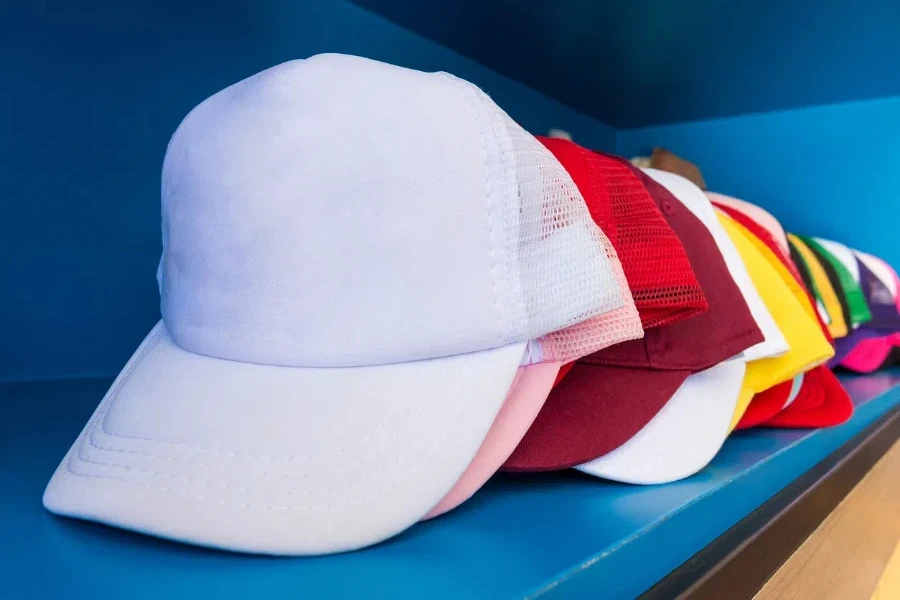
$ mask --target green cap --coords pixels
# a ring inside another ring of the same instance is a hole
[[[838,277],[840,289],[845,297],[849,310],[851,323],[854,327],[867,323],[872,320],[872,315],[858,280],[835,252],[843,248],[847,250],[847,255],[846,259],[855,260],[850,250],[837,243],[803,236],[798,236],[806,242],[808,246],[832,266]]]

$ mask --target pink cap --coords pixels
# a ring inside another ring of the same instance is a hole
[[[755,221],[761,226],[770,232],[786,256],[790,256],[790,249],[785,231],[776,218],[770,213],[764,209],[752,203],[713,192],[708,192],[707,195],[713,202],[731,207],[741,212]]]
[[[894,345],[893,340],[895,336],[889,336],[864,340],[860,341],[846,357],[841,361],[841,365],[858,373],[871,373],[878,369],[886,359]]]
[[[890,337],[894,346],[900,347],[900,333],[897,333]],[[900,290],[900,278],[895,270],[894,275],[897,290]],[[898,311],[900,311],[900,293],[898,293],[896,299],[897,303]]]
[[[550,392],[560,367],[559,363],[531,365],[519,368],[503,405],[474,459],[452,489],[422,520],[430,519],[451,510],[470,498],[499,469],[519,443],[535,419]]]

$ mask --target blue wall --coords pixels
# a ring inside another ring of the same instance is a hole
[[[710,189],[751,201],[766,208],[776,216],[789,231],[823,236],[878,255],[900,269],[900,102],[897,98],[834,105],[623,131],[618,133],[618,152],[626,156],[649,153],[654,145],[664,146],[698,164]]]
[[[0,96],[0,209],[0,380],[115,374],[159,316],[155,269],[159,254],[159,174],[166,143],[182,117],[197,103],[227,85],[277,63],[322,52],[353,53],[424,70],[446,70],[477,83],[527,129],[540,133],[557,126],[571,131],[582,143],[611,150],[616,146],[614,130],[493,71],[349,3],[309,1],[131,2],[50,0],[46,2],[7,3],[0,18],[0,56],[4,56],[3,92]]]

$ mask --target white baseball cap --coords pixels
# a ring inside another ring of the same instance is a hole
[[[529,343],[623,305],[621,267],[608,240],[594,224],[574,183],[552,155],[475,86],[444,73],[423,73],[350,56],[322,55],[281,64],[229,87],[202,102],[181,122],[168,147],[162,171],[163,257],[159,274],[162,317],[123,369],[51,479],[43,499],[49,511],[187,542],[233,550],[277,554],[315,554],[355,549],[389,538],[419,520],[450,490],[477,451],[500,408],[520,364],[567,359],[566,335],[549,345]]]
[[[672,482],[695,474],[708,464],[717,453],[730,432],[729,426],[738,398],[746,369],[746,362],[739,356],[692,375],[685,380],[672,397],[644,428],[624,444],[599,458],[577,467],[579,471],[602,478],[633,484],[656,484]]]

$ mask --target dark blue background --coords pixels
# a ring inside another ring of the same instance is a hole
[[[558,99],[618,129],[897,95],[900,91],[900,4],[894,0],[671,0],[435,0],[416,2],[405,0],[352,0]]]

